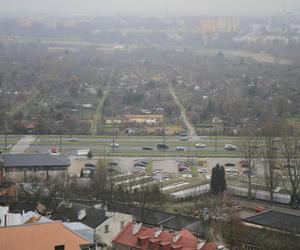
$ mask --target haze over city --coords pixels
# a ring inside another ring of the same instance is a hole
[[[300,7],[299,1],[295,0],[266,0],[262,1],[256,0],[167,0],[111,0],[109,1],[99,0],[26,0],[22,1],[18,0],[10,0],[12,1],[1,0],[0,5],[0,11],[10,14],[30,14],[67,15],[88,15],[93,14],[100,15],[158,15],[162,16],[166,14],[167,7],[170,15],[195,15],[199,14],[204,15],[259,15],[264,14],[271,15],[283,13],[287,10],[297,11]]]
[[[0,249],[17,250],[215,250],[299,250],[300,238],[300,0],[0,0]]]

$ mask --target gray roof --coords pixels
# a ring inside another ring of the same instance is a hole
[[[94,229],[101,225],[104,221],[105,221],[110,217],[107,217],[104,210],[97,209],[92,207],[79,204],[75,203],[71,203],[71,207],[67,207],[63,204],[60,205],[55,212],[51,217],[51,219],[56,220],[60,220],[64,222],[80,222],[89,227]],[[86,214],[80,221],[78,218],[78,211],[84,208],[86,212]]]
[[[290,214],[272,210],[268,210],[268,211],[249,217],[243,220],[246,222],[251,223],[258,225],[290,232],[299,234],[300,232],[300,216]]]
[[[92,242],[94,241],[94,230],[91,228],[80,222],[63,222],[64,225],[70,229],[83,237],[89,241]]]
[[[61,167],[66,166],[70,166],[70,164],[69,160],[65,157],[60,155],[40,154],[5,154],[7,155],[3,155],[3,166],[6,167],[21,167],[42,166],[47,166],[49,167],[54,166],[59,166]]]

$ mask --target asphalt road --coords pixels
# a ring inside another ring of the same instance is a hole
[[[215,156],[229,156],[227,157],[239,156],[239,152],[229,152],[224,149],[225,144],[229,143],[231,144],[238,145],[239,141],[234,137],[220,138],[217,144],[217,152],[215,149],[215,142],[214,138],[204,137],[200,137],[196,140],[182,141],[176,136],[171,137],[167,137],[167,142],[169,149],[165,151],[159,150],[156,149],[157,144],[162,142],[162,137],[131,137],[127,136],[118,137],[116,141],[120,146],[114,149],[109,145],[113,142],[111,137],[100,137],[80,136],[77,142],[70,142],[69,138],[63,137],[61,147],[64,152],[70,155],[76,155],[76,150],[81,149],[91,149],[95,155],[113,155],[113,153],[120,156],[124,156],[128,155],[133,156],[183,156],[188,157],[188,155],[200,157]],[[28,153],[33,153],[37,152],[42,153],[46,153],[50,151],[52,145],[56,145],[60,149],[60,140],[59,136],[37,136],[37,140],[30,145],[26,151]],[[207,145],[207,147],[203,149],[196,148],[195,143],[203,143]],[[154,149],[150,151],[142,150],[144,146],[151,147]],[[176,146],[184,146],[186,150],[176,150]]]

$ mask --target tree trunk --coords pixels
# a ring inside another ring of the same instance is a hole
[[[298,189],[292,188],[291,197],[291,202],[290,203],[292,207],[294,206],[296,202],[297,190]]]
[[[252,199],[252,191],[251,193],[252,189],[251,191],[252,186],[250,172],[249,170],[248,181],[248,199]]]

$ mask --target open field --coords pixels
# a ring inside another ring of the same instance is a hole
[[[266,53],[255,53],[244,50],[240,50],[224,49],[225,50],[219,49],[200,49],[196,51],[201,55],[202,54],[203,54],[215,56],[219,51],[223,52],[225,56],[232,57],[240,57],[249,58],[256,61],[263,63],[272,63],[284,65],[287,65],[292,63],[292,61],[290,60],[278,57],[275,57],[270,54]]]

